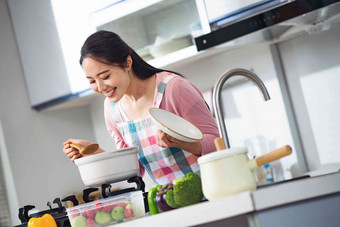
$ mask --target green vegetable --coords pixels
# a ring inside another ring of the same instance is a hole
[[[175,203],[179,206],[182,207],[200,202],[202,201],[203,197],[202,187],[201,183],[201,179],[199,175],[192,173],[187,173],[186,178],[184,177],[179,177],[177,178],[172,182],[173,186],[173,195],[171,195],[174,199]]]
[[[156,204],[155,199],[157,193],[161,187],[161,185],[158,185],[154,187],[149,190],[148,195],[148,202],[150,214],[153,215],[160,213],[160,212]]]
[[[163,212],[171,210],[178,207],[175,203],[173,199],[173,197],[169,196],[168,197],[169,202],[168,200],[167,202],[167,192],[168,192],[172,191],[173,187],[172,183],[168,183],[170,184],[163,185],[157,193],[156,198],[155,197],[156,204],[159,210]],[[176,207],[173,207],[169,205],[172,201],[173,202],[172,205]],[[170,195],[170,193],[168,194]]]
[[[168,205],[173,208],[178,208],[180,207],[176,202],[174,198],[175,198],[174,192],[173,190],[173,186],[171,183],[171,187],[172,186],[170,191],[169,189],[165,195],[165,200]]]
[[[156,198],[156,204],[160,211],[167,211],[176,208],[182,207],[201,202],[203,195],[200,176],[196,174],[192,173],[188,173],[185,177],[179,177],[175,179],[172,183],[167,184],[161,187],[157,193]]]

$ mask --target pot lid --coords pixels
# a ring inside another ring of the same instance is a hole
[[[75,160],[75,164],[78,166],[94,162],[99,161],[105,159],[111,158],[123,155],[127,155],[135,153],[137,154],[138,152],[138,147],[136,146],[131,146],[133,147],[129,147],[116,150],[112,151],[105,152],[89,156],[81,158]]]
[[[213,152],[209,154],[205,155],[202,156],[198,158],[198,164],[200,165],[204,163],[216,160],[222,159],[228,157],[233,156],[244,153],[248,153],[248,151],[246,147],[238,147],[236,148],[226,149]]]

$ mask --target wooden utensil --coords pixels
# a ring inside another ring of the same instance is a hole
[[[257,158],[256,157],[256,162],[258,166],[261,166],[291,154],[292,152],[292,148],[288,145],[286,145],[282,147],[274,150],[268,153]],[[214,141],[217,151],[218,151],[226,149],[224,141],[224,139],[219,137],[217,139],[216,137]]]
[[[226,149],[225,142],[224,144],[224,139],[220,137],[216,138],[215,137],[214,141],[217,151]]]
[[[257,158],[256,157],[256,162],[258,166],[261,166],[271,162],[279,159],[286,156],[291,154],[292,152],[292,148],[288,145],[286,145],[282,147],[272,151],[268,153]]]
[[[91,154],[98,150],[99,149],[99,145],[97,144],[91,144],[87,146],[85,146],[85,147],[79,144],[73,143],[71,143],[70,146],[71,147],[76,149],[79,150],[80,154],[85,155]]]

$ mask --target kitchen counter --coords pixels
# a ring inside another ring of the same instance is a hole
[[[158,225],[165,226],[218,226],[230,224],[230,226],[307,226],[337,226],[340,222],[340,172],[319,176],[299,179],[277,183],[262,187],[254,191],[247,191],[213,201],[208,201],[156,215],[150,216],[119,224],[119,226],[154,226]]]

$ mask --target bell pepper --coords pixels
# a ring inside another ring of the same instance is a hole
[[[155,199],[157,194],[157,193],[162,186],[163,185],[158,185],[154,187],[149,190],[148,195],[148,202],[150,214],[153,215],[160,213],[160,211],[157,206],[156,203]]]
[[[38,218],[34,218],[34,217],[29,219],[29,221],[27,225],[27,227],[57,227],[57,225],[53,217],[49,214],[44,214],[43,216]]]

